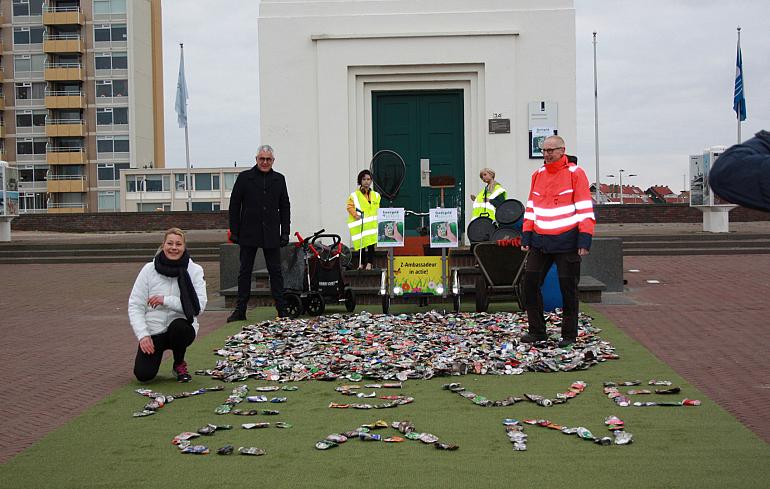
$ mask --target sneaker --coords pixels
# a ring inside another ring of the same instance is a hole
[[[533,343],[546,341],[547,337],[545,335],[539,336],[541,335],[533,335],[529,333],[526,333],[521,337],[520,342],[523,343]]]
[[[177,377],[177,381],[183,383],[191,381],[192,379],[191,375],[188,372],[187,365],[186,361],[182,361],[173,365],[172,371]]]
[[[244,311],[237,309],[233,311],[233,312],[227,319],[227,323],[238,321],[247,320],[246,315]]]
[[[576,340],[575,338],[562,338],[558,343],[558,347],[560,348],[564,348],[569,346],[575,344]]]

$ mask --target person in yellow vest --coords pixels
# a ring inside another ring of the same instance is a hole
[[[359,251],[359,269],[371,270],[374,260],[375,246],[377,242],[377,212],[380,206],[381,195],[371,188],[373,181],[371,172],[363,169],[358,175],[357,180],[359,188],[351,193],[347,201],[348,223],[353,249]]]
[[[481,192],[477,195],[470,194],[471,200],[474,201],[472,216],[474,219],[486,213],[490,219],[495,220],[495,208],[508,198],[506,191],[499,183],[495,181],[495,171],[490,168],[484,168],[480,170],[480,178],[485,184]]]

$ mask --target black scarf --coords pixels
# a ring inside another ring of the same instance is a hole
[[[154,263],[155,270],[160,274],[169,277],[177,277],[180,294],[180,298],[184,314],[187,320],[192,322],[195,316],[199,315],[200,311],[200,304],[189,274],[187,270],[190,260],[189,252],[185,250],[182,256],[177,260],[170,260],[162,251],[155,256]]]

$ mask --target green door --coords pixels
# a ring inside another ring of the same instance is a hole
[[[391,205],[383,196],[382,206],[402,207],[416,212],[426,212],[431,208],[440,206],[440,190],[421,186],[421,176],[420,159],[430,159],[431,176],[451,176],[455,178],[455,188],[444,189],[444,207],[458,207],[460,229],[464,229],[464,163],[463,90],[445,90],[447,91],[373,92],[373,152],[385,149],[392,150],[400,154],[406,165],[406,174],[398,195]],[[428,226],[427,216],[423,221],[413,216],[406,216],[406,233],[414,236],[421,225]]]

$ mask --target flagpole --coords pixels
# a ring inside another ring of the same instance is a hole
[[[191,175],[191,170],[189,150],[189,136],[187,116],[187,98],[185,93],[184,105],[185,123],[184,127],[185,135],[186,164],[186,185],[185,185],[187,192],[187,211],[191,211],[192,198],[191,197],[191,188],[192,184]],[[180,43],[180,59],[183,59],[183,43]]]
[[[596,36],[597,34],[594,30],[593,35],[593,57],[594,79],[595,131],[595,169],[596,173],[595,178],[596,185],[595,190],[595,200],[597,204],[600,204],[600,187],[599,152],[598,120],[598,93],[597,74],[596,51]]]
[[[735,116],[738,121],[738,143],[736,144],[741,144],[741,112],[740,110],[736,112]],[[738,26],[738,52],[740,55],[741,49],[741,28],[742,27]],[[743,55],[741,55],[741,83],[743,80]]]

